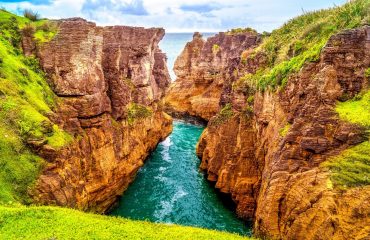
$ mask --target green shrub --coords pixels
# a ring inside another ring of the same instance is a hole
[[[40,19],[40,15],[36,12],[32,11],[34,10],[29,9],[25,9],[23,13],[23,16],[28,19],[32,21],[36,21]]]
[[[365,72],[365,77],[370,78],[370,68],[368,68]]]
[[[212,52],[213,54],[217,54],[220,50],[220,46],[216,44],[214,44],[212,48]]]
[[[288,122],[284,127],[279,130],[279,134],[281,137],[285,137],[289,131],[291,126]]]
[[[236,34],[240,34],[247,33],[257,34],[257,31],[255,29],[248,27],[246,28],[238,28],[232,29],[226,32],[226,34],[232,35]]]
[[[221,110],[215,117],[211,119],[210,124],[211,125],[219,125],[225,122],[229,119],[234,115],[234,110],[233,112],[232,105],[229,103],[225,105]]]
[[[42,44],[48,42],[49,42],[56,36],[58,31],[58,27],[57,24],[51,21],[47,20],[43,20],[38,22],[36,28],[36,32],[34,33],[34,37],[37,42],[37,43]]]
[[[35,26],[31,23],[27,23],[21,30],[22,31],[22,35],[26,37],[33,37],[33,34],[34,36],[36,30]]]
[[[135,121],[139,119],[143,119],[151,116],[153,112],[152,111],[151,109],[145,106],[138,104],[134,103],[130,103],[128,107],[128,115],[127,120],[130,126],[131,125],[135,122]]]

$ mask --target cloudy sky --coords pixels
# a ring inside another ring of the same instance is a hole
[[[20,13],[24,9],[32,9],[40,13],[42,17],[53,18],[63,18],[79,16],[96,22],[100,25],[124,25],[150,27],[163,27],[169,32],[191,32],[195,31],[208,32],[213,32],[224,31],[232,28],[249,26],[261,31],[269,31],[281,25],[289,19],[303,12],[343,4],[347,0],[226,0],[124,0],[35,0],[31,1],[15,0],[0,0],[0,6],[4,7],[9,10]]]

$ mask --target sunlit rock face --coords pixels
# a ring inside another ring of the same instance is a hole
[[[177,77],[176,81],[171,85],[165,98],[166,111],[175,116],[181,117],[192,116],[208,121],[213,116],[220,111],[220,100],[222,102],[222,92],[229,89],[236,75],[234,71],[235,67],[239,64],[242,52],[247,49],[252,48],[258,45],[261,39],[256,33],[248,32],[239,34],[221,33],[204,40],[199,33],[195,33],[191,42],[187,43],[184,50],[175,62],[174,70]]]
[[[224,93],[230,104],[234,114],[223,121],[217,116],[211,119],[198,144],[197,153],[202,160],[201,168],[208,173],[208,179],[216,183],[216,188],[225,193],[229,193],[237,205],[237,212],[242,218],[254,218],[254,229],[256,234],[274,239],[358,239],[369,237],[370,190],[369,186],[352,188],[345,191],[334,189],[327,169],[319,166],[330,157],[337,155],[344,150],[367,140],[365,128],[340,120],[334,109],[337,101],[354,97],[370,85],[364,71],[370,67],[370,27],[366,27],[345,31],[332,37],[321,52],[320,61],[306,64],[297,74],[290,77],[286,86],[278,91],[268,90],[251,94],[235,89]],[[252,73],[255,68],[243,65],[243,69]],[[264,63],[263,56],[257,56],[256,62]],[[253,111],[243,110],[243,106],[249,105]]]
[[[52,149],[46,145],[34,147],[48,162],[37,182],[32,194],[36,202],[44,204],[53,204],[100,212],[105,212],[125,190],[148,155],[156,146],[163,139],[172,131],[172,119],[158,107],[170,80],[166,64],[166,58],[157,45],[164,35],[164,30],[157,28],[147,29],[121,26],[109,27],[98,27],[94,24],[79,18],[57,21],[58,33],[52,41],[38,46],[35,51],[54,91],[59,99],[59,104],[51,118],[61,127],[75,136],[73,142],[61,149]],[[130,107],[135,102],[145,114],[136,113],[134,120],[129,112]]]

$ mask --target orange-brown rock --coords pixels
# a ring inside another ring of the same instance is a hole
[[[234,70],[240,61],[242,52],[246,49],[252,48],[259,44],[260,38],[257,34],[250,32],[237,34],[225,33],[221,33],[209,38],[205,41],[199,33],[195,33],[192,41],[188,43],[182,53],[176,60],[174,70],[177,77],[176,81],[171,85],[165,97],[166,111],[175,116],[183,117],[190,116],[196,117],[206,121],[219,112],[219,105],[223,100],[221,96],[226,87],[231,89],[230,83],[235,76]]]
[[[211,120],[198,145],[197,153],[202,159],[201,167],[208,172],[208,179],[216,182],[216,187],[223,192],[230,193],[237,206],[237,211],[240,216],[254,218],[254,233],[273,239],[366,239],[370,237],[370,186],[353,188],[343,191],[333,188],[327,170],[318,166],[331,156],[339,154],[342,150],[367,140],[363,128],[340,120],[334,108],[337,101],[353,97],[363,89],[369,87],[364,72],[370,65],[370,27],[364,27],[353,30],[349,30],[332,37],[322,51],[319,62],[306,64],[298,74],[291,76],[284,90],[276,92],[268,91],[254,94],[253,115],[247,115],[236,106],[234,116],[220,123],[216,121],[217,116]],[[241,92],[233,91],[230,97],[232,105],[246,105],[247,96],[240,96]],[[280,132],[287,126],[288,130],[286,135]]]
[[[119,26],[111,27],[98,27],[94,24],[79,18],[56,21],[58,33],[52,41],[37,46],[36,53],[54,91],[58,96],[59,105],[51,119],[74,136],[73,142],[60,149],[54,149],[47,145],[37,147],[38,153],[46,159],[48,163],[38,180],[32,193],[36,203],[67,206],[90,211],[103,212],[107,211],[133,180],[137,171],[143,164],[149,154],[172,130],[172,119],[158,107],[170,80],[166,65],[166,56],[160,51],[158,44],[164,35],[164,30],[156,28],[149,29]],[[138,104],[152,113],[144,116],[129,116],[128,110],[132,103]]]

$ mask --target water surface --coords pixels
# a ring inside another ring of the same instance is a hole
[[[119,207],[111,213],[115,215],[138,220],[148,220],[153,222],[172,223],[220,230],[244,234],[248,234],[250,229],[246,227],[245,223],[235,217],[234,212],[227,208],[218,195],[215,190],[206,180],[203,173],[199,171],[199,167],[200,161],[195,154],[195,147],[200,135],[203,131],[203,127],[181,122],[174,122],[174,128],[173,132],[166,140],[159,144],[157,148],[152,154],[144,166],[138,173],[136,179],[124,194],[119,203]]]

